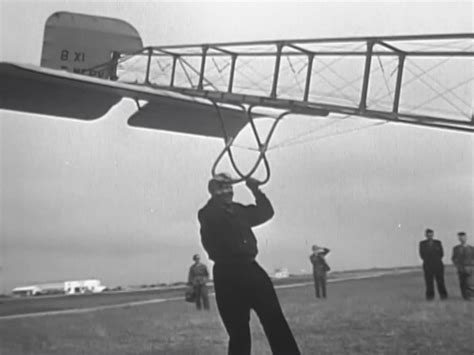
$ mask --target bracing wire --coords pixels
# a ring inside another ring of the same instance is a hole
[[[181,61],[190,68],[193,72],[199,76],[200,74],[198,70],[193,67],[190,63],[183,58],[180,58],[180,62]],[[207,85],[212,87],[214,90],[218,90],[217,89],[212,82],[211,83],[208,79],[204,78],[203,80]],[[193,88],[197,87],[193,85],[192,81],[190,81],[190,84],[192,88]],[[186,75],[188,78],[188,80],[190,80],[189,76],[186,71]],[[182,66],[183,68],[184,70],[184,66]]]
[[[250,75],[246,74],[245,72],[241,70],[242,71],[238,71],[238,76],[240,76],[245,77],[248,81],[248,83],[254,86],[256,86],[252,89],[255,90],[255,87],[263,92],[269,91],[268,90],[262,87],[259,83],[254,80],[256,78],[251,78]],[[240,60],[238,63],[241,67],[242,65],[246,68],[258,75],[260,74],[260,80],[263,82],[269,78],[273,75],[263,76],[259,73],[253,68],[244,61]],[[236,73],[237,75],[237,70]]]
[[[433,49],[445,48],[449,48],[457,46],[461,44],[465,43],[465,40],[449,40],[449,42],[439,43],[436,44],[432,43],[426,43],[422,44],[418,43],[416,45],[418,50]],[[405,46],[409,44],[405,43]],[[406,50],[406,48],[403,49]]]
[[[413,77],[409,79],[404,81],[403,86],[405,88],[410,85],[417,82],[417,80],[424,75],[428,73],[433,71],[451,59],[452,59],[452,57],[448,57],[439,62],[434,65],[433,65],[420,73],[416,73],[410,72],[414,76]],[[384,94],[374,98],[374,102],[372,104],[374,105],[380,102],[385,99],[389,96],[388,94]],[[408,62],[408,57],[407,60]]]
[[[360,88],[354,86],[352,82],[350,82],[335,70],[332,68],[330,67],[333,65],[326,65],[322,70],[327,69],[337,77],[341,80],[342,80],[344,84],[343,89],[350,88],[354,89],[358,94]],[[315,57],[317,61],[318,61],[323,64],[326,64],[319,58]],[[337,87],[333,86],[331,87],[335,88]]]
[[[332,81],[327,78],[326,77],[322,72],[319,72],[319,77],[323,79],[326,83],[334,89],[337,90],[336,86],[332,83]],[[356,104],[353,97],[351,97],[341,91],[340,90],[340,95],[348,101],[354,104]],[[345,87],[347,87],[346,85]]]
[[[378,63],[380,67],[384,81],[387,91],[387,92],[390,97],[391,101],[393,101],[393,97],[392,92],[390,88],[389,84],[385,75],[385,70],[383,64],[379,55],[377,56],[378,62]]]
[[[212,62],[214,66],[217,71],[218,76],[221,82],[225,84],[226,82],[226,78],[223,77],[223,72],[229,65],[229,63],[228,63],[221,68],[219,68],[218,64],[215,59],[216,58],[212,58]]]
[[[295,82],[284,85],[284,84],[279,83],[278,88],[278,95],[283,96],[292,94],[296,96],[295,91],[301,94],[305,91],[301,86],[300,80],[298,82],[297,72],[293,64],[288,56],[285,58],[287,59],[292,76]],[[288,70],[287,68],[281,69],[280,67],[280,77],[286,74]],[[306,62],[301,62],[298,64],[303,64],[302,66],[303,70],[309,64]]]
[[[347,81],[347,84],[345,84],[336,88],[336,89],[328,93],[329,96],[331,96],[338,92],[346,87],[346,85],[351,85],[351,87],[355,87],[352,84],[356,83],[361,81],[364,75],[362,74],[355,78]],[[372,67],[370,73],[372,75],[381,69],[379,69],[375,67]],[[393,62],[396,59],[392,59]],[[359,90],[357,92],[359,95]]]
[[[230,66],[231,65],[227,62],[221,69],[219,66],[214,57],[212,58],[211,58],[214,65],[219,73],[222,73],[226,68]]]
[[[301,88],[301,84],[298,80],[295,68],[294,67],[290,57],[288,55],[286,58],[288,62],[290,68],[293,74],[293,77],[295,81],[295,84],[298,86],[299,90],[303,92],[304,91],[302,87]],[[307,67],[308,64],[306,62],[303,66],[303,67]]]
[[[427,73],[426,72],[426,76],[430,78],[430,79],[441,87],[445,86],[441,83],[435,78]],[[453,93],[451,94],[456,98],[462,103],[467,106],[471,105],[470,104],[465,102],[462,98]],[[409,62],[423,73],[425,74],[422,68],[413,61],[411,61]],[[471,79],[472,81],[472,78]]]
[[[190,87],[194,88],[194,85],[190,76],[183,64],[183,59],[180,57],[178,60],[179,63],[187,79],[190,86]]]
[[[155,61],[159,68],[162,73],[165,73],[165,70],[169,68],[170,66],[171,68],[171,64],[169,63],[165,65],[162,65],[160,62],[159,58],[156,58]]]
[[[334,137],[348,134],[353,133],[371,128],[378,126],[380,126],[390,123],[387,121],[382,121],[384,122],[380,122],[372,123],[372,124],[361,127],[359,127],[344,131],[326,135],[313,137],[309,137],[306,139],[299,141],[295,141],[290,143],[283,146],[272,147],[274,148],[271,150],[275,150],[283,148],[287,148],[293,146],[297,146],[302,145],[308,143],[312,143],[321,140]]]
[[[461,111],[458,107],[447,98],[445,97],[443,92],[440,93],[437,89],[432,86],[427,80],[423,78],[424,73],[420,75],[419,74],[417,79],[427,87],[433,91],[439,97],[447,103],[458,112],[462,115],[466,114],[465,113]],[[414,75],[418,75],[412,69],[408,68],[407,67],[407,71]]]
[[[446,89],[444,92],[438,93],[434,96],[424,101],[411,109],[411,113],[412,112],[435,100],[439,97],[446,94],[447,93],[452,93],[452,92],[460,87],[467,85],[469,83],[474,82],[474,78],[470,78],[470,79],[464,81],[453,87]],[[465,116],[465,112],[461,112],[464,114]]]
[[[350,115],[346,115],[340,118],[331,120],[324,125],[319,126],[316,128],[306,132],[297,135],[284,140],[281,142],[270,147],[268,150],[272,150],[281,148],[292,144],[292,142],[299,140],[299,139],[313,135],[313,134],[329,127],[337,124],[346,119],[350,117]]]

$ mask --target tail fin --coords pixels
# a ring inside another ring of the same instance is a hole
[[[98,70],[91,70],[91,68],[105,63],[111,60],[114,51],[134,52],[142,49],[143,45],[139,34],[135,28],[126,22],[121,20],[110,18],[65,12],[56,12],[47,19],[45,26],[41,62],[42,67],[67,70],[71,72],[106,78],[111,78],[111,71],[106,69]]]

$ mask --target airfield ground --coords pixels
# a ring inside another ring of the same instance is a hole
[[[426,302],[423,297],[423,282],[421,272],[405,270],[401,273],[330,283],[328,300],[315,300],[313,286],[299,282],[297,286],[284,285],[277,291],[283,307],[303,354],[419,354],[474,355],[474,302],[465,302],[460,298],[455,272],[448,268],[446,276],[450,298],[446,301]],[[209,355],[226,353],[226,335],[219,318],[213,297],[211,300],[211,312],[196,312],[193,305],[182,302],[182,290],[157,290],[144,292],[131,292],[112,295],[49,298],[0,301],[0,355],[33,354],[37,355],[48,354],[66,355],[89,354],[101,355],[106,354],[196,354]],[[256,317],[252,314],[253,355],[270,354],[266,339]],[[84,312],[28,316],[31,312],[66,311],[77,308]]]

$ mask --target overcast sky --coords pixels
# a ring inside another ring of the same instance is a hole
[[[124,101],[101,120],[89,123],[1,111],[1,286],[3,293],[16,286],[37,282],[96,277],[111,286],[184,280],[193,253],[202,253],[196,212],[208,199],[206,188],[212,163],[222,146],[221,141],[127,127],[126,120],[135,108],[133,102]],[[256,229],[260,249],[259,260],[270,273],[277,267],[288,267],[292,273],[310,269],[308,256],[313,243],[329,247],[332,251],[328,260],[333,270],[418,264],[417,245],[426,227],[431,227],[443,242],[449,257],[458,230],[465,230],[472,240],[474,222],[473,149],[474,138],[467,134],[388,124],[382,126],[273,151],[269,154],[273,179],[263,188],[275,206],[276,214],[272,221]],[[119,18],[132,24],[139,32],[145,45],[155,45],[272,39],[458,32],[473,32],[472,2],[306,2],[185,2],[67,1],[0,1],[0,60],[39,64],[45,20],[54,12],[65,11]],[[318,123],[308,119],[288,118],[279,129],[276,140],[316,127]],[[236,186],[236,200],[252,202],[244,186]],[[240,160],[250,159],[247,153],[241,153]]]

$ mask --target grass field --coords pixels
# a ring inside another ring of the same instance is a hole
[[[329,284],[329,298],[325,300],[315,300],[312,286],[280,289],[278,293],[283,307],[303,354],[441,354],[452,355],[459,354],[474,355],[474,303],[467,303],[460,298],[455,274],[450,269],[446,276],[450,299],[446,301],[425,302],[423,295],[422,276],[419,272]],[[98,311],[87,313],[0,320],[0,355],[33,354],[94,354],[98,355],[107,354],[226,354],[227,337],[219,318],[213,298],[211,298],[211,313],[200,313],[195,311],[193,305],[178,301]],[[265,337],[256,317],[252,314],[253,355],[270,354]]]

